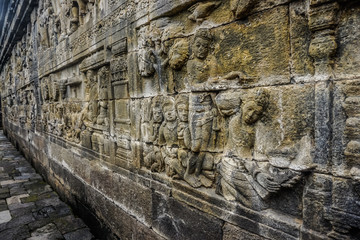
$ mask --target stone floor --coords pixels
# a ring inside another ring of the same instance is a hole
[[[69,206],[60,200],[58,196],[47,183],[45,183],[40,175],[35,172],[31,165],[26,160],[5,137],[2,131],[0,131],[0,240],[19,240],[23,239],[34,240],[52,239],[83,240],[94,239],[88,227],[84,224],[82,220],[74,216]]]

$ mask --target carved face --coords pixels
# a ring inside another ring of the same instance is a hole
[[[95,75],[93,70],[88,70],[86,73],[86,77],[89,83],[96,81],[95,80]]]
[[[259,120],[261,116],[263,110],[262,106],[260,106],[253,101],[248,101],[243,107],[243,120],[248,124],[252,124]]]
[[[166,121],[171,122],[176,120],[176,112],[174,108],[168,107],[166,108],[164,108],[164,113]]]
[[[185,122],[189,121],[188,120],[188,110],[185,104],[180,104],[177,106],[177,110],[178,116],[180,120],[180,121]]]
[[[195,41],[193,49],[195,56],[200,59],[205,59],[207,57],[209,50],[209,41],[202,38],[197,38]]]
[[[153,120],[155,123],[159,123],[162,122],[163,117],[161,108],[160,107],[156,107],[154,108],[153,109]]]

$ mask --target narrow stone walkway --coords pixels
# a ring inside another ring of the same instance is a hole
[[[35,172],[31,165],[15,148],[6,138],[1,130],[0,133],[0,240],[19,240],[23,239],[34,240],[56,239],[77,240],[89,240],[94,238],[89,229],[81,219],[75,217],[68,205],[61,201],[58,196],[47,183],[45,183],[40,175]]]

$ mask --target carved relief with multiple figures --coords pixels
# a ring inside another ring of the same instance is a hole
[[[158,1],[148,0],[124,1],[102,0],[41,0],[32,15],[26,34],[15,44],[8,62],[2,67],[1,76],[3,83],[2,102],[7,122],[46,137],[64,142],[95,159],[151,181],[159,183],[191,195],[185,202],[204,196],[224,202],[229,205],[252,210],[262,216],[271,210],[303,224],[299,229],[307,234],[316,231],[334,239],[346,239],[359,229],[359,213],[350,213],[359,209],[360,143],[359,133],[360,115],[357,26],[360,22],[359,5],[356,1],[309,1],[208,0]],[[314,221],[303,214],[312,210],[318,214],[329,233],[316,229]],[[344,198],[342,189],[347,189],[351,197]]]

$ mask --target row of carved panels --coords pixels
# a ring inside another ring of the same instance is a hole
[[[115,128],[120,129],[128,138],[137,141],[141,141],[154,146],[160,147],[165,145],[181,147],[194,152],[202,151],[213,152],[226,152],[228,139],[231,132],[228,128],[231,121],[234,117],[242,114],[244,105],[248,102],[256,98],[255,92],[260,89],[265,89],[269,96],[265,111],[261,115],[261,119],[256,134],[260,137],[253,146],[256,152],[261,152],[266,155],[284,155],[292,156],[290,149],[305,136],[310,136],[314,140],[314,128],[322,128],[322,122],[314,124],[314,115],[322,121],[320,115],[322,111],[315,113],[314,104],[315,88],[319,95],[318,100],[320,105],[327,106],[327,102],[323,102],[322,91],[328,92],[327,87],[323,90],[315,85],[309,84],[304,86],[284,86],[275,88],[257,88],[246,90],[234,90],[207,93],[196,92],[188,94],[181,94],[174,97],[170,96],[162,96],[140,99],[121,99],[113,101],[92,100],[85,102],[83,100],[54,102],[50,99],[44,101],[42,106],[37,104],[36,91],[26,90],[13,93],[3,99],[9,117],[13,116],[13,121],[17,121],[19,116],[25,116],[26,122],[32,122],[35,115],[43,114],[43,119],[49,121],[62,118],[63,114],[57,114],[61,109],[67,116],[93,125],[104,126],[106,131],[111,131],[114,136]],[[320,162],[317,158],[313,161],[323,165],[322,171],[329,171],[328,162],[333,162],[333,170],[336,174],[357,176],[359,166],[357,159],[359,146],[358,139],[358,110],[357,81],[347,81],[334,84],[333,90],[334,102],[335,120],[336,127],[333,131],[334,141],[346,144],[334,144],[333,159],[325,159],[326,162]],[[198,144],[197,139],[202,128],[208,133],[206,144]],[[315,145],[321,147],[321,141],[327,141],[324,134],[315,139]],[[175,136],[168,137],[169,129],[173,129]],[[175,118],[174,123],[168,123],[168,119]],[[279,153],[275,153],[278,148],[284,148]],[[287,147],[290,152],[283,152]],[[185,141],[184,132],[188,139]],[[160,138],[160,127],[162,133]]]

